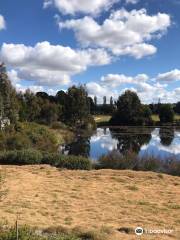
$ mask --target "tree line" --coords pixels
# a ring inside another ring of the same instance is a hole
[[[62,91],[58,91],[55,96],[51,96],[44,92],[39,92],[35,94],[27,89],[25,93],[21,92],[16,92],[8,78],[7,72],[4,64],[0,64],[0,119],[8,118],[12,123],[16,123],[17,121],[28,122],[35,122],[45,124],[50,124],[54,122],[59,121],[63,122],[68,125],[71,125],[77,127],[85,127],[89,124],[94,124],[94,120],[91,116],[90,107],[90,100],[87,92],[84,86],[73,86],[68,89],[67,92]]]
[[[88,96],[88,93],[85,86],[73,86],[68,89],[67,92],[60,90],[55,96],[49,95],[45,92],[38,92],[35,94],[28,90],[24,93],[20,92],[16,92],[8,78],[5,65],[1,63],[0,68],[0,119],[8,118],[12,124],[18,121],[27,122],[35,122],[49,125],[55,122],[59,121],[72,126],[81,128],[96,125],[92,116],[94,114],[107,114],[112,115],[111,124],[126,125],[150,125],[152,122],[151,115],[154,113],[159,114],[161,122],[172,122],[174,119],[174,112],[180,114],[180,101],[176,104],[160,104],[162,103],[146,105],[142,104],[137,94],[129,90],[120,96],[116,102],[112,96],[108,103],[106,95],[103,98],[103,103],[98,105],[97,97],[92,98]]]

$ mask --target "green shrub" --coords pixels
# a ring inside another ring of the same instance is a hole
[[[5,132],[1,132],[0,135],[0,150],[18,150],[31,148],[43,151],[55,152],[57,150],[58,146],[58,137],[54,130],[51,129],[46,126],[41,125],[34,123],[17,123],[15,127],[12,129]]]
[[[60,158],[59,164],[56,166],[59,167],[65,168],[73,170],[77,169],[82,170],[90,170],[92,166],[91,165],[91,160],[87,158],[79,156],[73,156],[71,155],[67,156],[61,155]]]
[[[31,144],[31,143],[27,136],[22,134],[16,133],[18,134],[15,134],[11,136],[8,137],[6,141],[6,145],[8,150],[15,150],[13,149],[20,150],[26,148],[30,148]]]
[[[42,164],[49,164],[56,167],[61,168],[65,168],[73,170],[77,169],[82,170],[90,170],[91,168],[91,163],[90,159],[84,157],[78,156],[67,156],[61,155],[57,153],[45,153],[47,152],[41,153],[40,151],[29,149],[25,150],[20,150],[8,151],[0,152],[0,164],[6,164],[21,165]]]
[[[75,169],[84,170],[90,170],[91,168],[91,160],[87,158],[81,156],[65,155],[61,155],[57,153],[44,153],[42,163],[45,164],[49,164],[56,167],[60,168],[64,168],[72,170],[77,170]]]
[[[38,164],[40,164],[42,160],[42,156],[41,152],[40,152],[36,150],[28,149],[26,150],[18,150],[3,152],[0,153],[0,163],[3,164],[23,165]]]
[[[60,165],[60,161],[62,161],[59,153],[51,153],[45,152],[44,154],[43,152],[43,156],[42,163],[45,164],[49,164],[53,166],[54,166],[58,167],[56,166]]]
[[[51,124],[51,128],[54,129],[61,129],[59,130],[64,129],[66,130],[68,128],[64,123],[60,122],[54,122]]]

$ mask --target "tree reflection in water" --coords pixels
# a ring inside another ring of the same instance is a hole
[[[65,150],[64,148],[63,153],[67,152],[68,155],[72,155],[79,156],[89,157],[90,153],[90,137],[78,136],[80,137],[77,137],[76,141],[70,144],[66,145]]]
[[[121,128],[112,128],[110,129],[112,137],[118,140],[118,143],[117,148],[121,154],[125,155],[129,152],[132,152],[138,154],[141,149],[142,146],[149,143],[151,139],[151,132],[154,130],[151,128],[140,128],[126,127],[128,128],[123,127]]]
[[[172,143],[175,136],[175,131],[173,127],[161,127],[159,133],[160,138],[161,140],[161,144],[165,146],[170,146]]]

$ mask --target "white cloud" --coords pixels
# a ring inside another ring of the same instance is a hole
[[[28,89],[32,92],[34,93],[44,91],[44,87],[43,86],[31,85],[30,85],[27,87],[24,86],[19,83],[18,83],[14,85],[17,91],[20,92],[24,92],[22,93],[26,92],[27,88]]]
[[[112,1],[106,0],[44,0],[44,6],[45,8],[50,6],[51,5],[55,6],[62,14],[69,14],[73,15],[77,13],[91,14],[94,15],[99,13],[104,10],[108,10],[114,3],[119,1],[121,0],[110,0]]]
[[[92,18],[87,16],[83,18],[79,19],[73,19],[62,22],[59,22],[60,29],[66,28],[71,29],[75,32],[76,37],[83,47],[100,47],[108,49],[115,55],[119,56],[124,55],[130,55],[138,59],[148,55],[152,55],[157,51],[156,47],[152,45],[147,43],[148,42],[155,38],[159,38],[166,32],[168,28],[171,24],[171,20],[169,15],[163,13],[159,13],[152,16],[148,15],[145,9],[128,11],[124,9],[112,12],[109,18],[104,21],[102,25],[101,25]]]
[[[9,77],[9,78],[13,84],[14,85],[19,82],[20,82],[21,79],[18,77],[18,72],[13,69],[7,72],[7,73]]]
[[[109,100],[112,95],[114,99],[117,99],[118,95],[118,92],[117,91],[113,89],[109,89],[108,87],[104,86],[103,86],[100,84],[96,82],[90,82],[86,84],[87,89],[90,96],[92,97],[97,96],[98,98],[98,103],[102,103],[103,99],[102,101],[103,96],[106,96],[108,101]]]
[[[100,101],[98,102],[102,102],[103,100],[102,101],[103,96],[107,96],[108,100],[112,95],[115,100],[116,100],[121,94],[127,90],[130,90],[136,92],[140,98],[143,103],[153,103],[151,102],[157,103],[160,99],[162,103],[174,103],[180,101],[180,88],[175,88],[172,90],[168,89],[169,85],[167,84],[162,84],[158,82],[152,80],[148,75],[144,74],[137,74],[139,75],[133,77],[122,74],[107,74],[107,75],[100,78],[102,79],[98,82],[91,82],[87,84],[87,88],[90,95],[93,96],[98,96]],[[130,84],[129,88],[126,84]]]
[[[146,74],[140,74],[134,77],[123,75],[125,74],[109,74],[107,75],[102,77],[101,80],[102,83],[108,86],[115,87],[120,86],[122,84],[129,83],[133,84],[137,83],[137,84],[142,82],[146,82],[149,78]]]
[[[28,46],[23,45],[25,44],[3,44],[0,53],[0,59],[13,69],[9,74],[12,79],[22,79],[35,81],[37,85],[57,86],[62,85],[66,85],[70,83],[70,78],[74,75],[85,71],[88,67],[108,64],[111,60],[108,54],[102,49],[97,49],[75,50],[69,47],[65,47],[60,45],[52,45],[48,42],[37,43],[34,47]]]
[[[6,23],[4,18],[1,14],[0,17],[0,30],[2,30],[6,28]]]
[[[129,4],[136,4],[140,1],[138,0],[126,0],[126,3]]]
[[[160,81],[169,82],[176,81],[180,81],[180,70],[176,69],[173,70],[169,72],[163,73],[158,75],[156,79]]]

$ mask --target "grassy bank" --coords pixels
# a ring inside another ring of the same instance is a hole
[[[111,116],[109,115],[94,115],[94,118],[98,126],[104,126],[102,125],[107,126],[109,125],[109,121],[111,118]],[[154,114],[153,116],[152,114],[152,120],[153,120],[155,124],[160,122],[159,116]],[[180,121],[180,115],[177,115],[176,113],[174,120],[176,121]]]
[[[55,152],[57,151],[59,144],[62,144],[73,139],[74,135],[74,133],[66,126],[62,124],[55,124],[51,126],[39,125],[41,124],[24,122],[24,123],[19,122],[15,126],[11,126],[5,131],[1,131],[0,134],[0,151],[9,150],[19,150],[32,148],[32,149],[44,151]]]
[[[18,216],[20,226],[27,225],[41,229],[50,228],[53,232],[57,226],[61,232],[63,228],[70,230],[77,229],[86,232],[91,232],[91,235],[86,235],[82,238],[75,234],[74,238],[56,238],[59,240],[77,240],[107,240],[115,240],[124,239],[133,240],[137,239],[134,233],[134,228],[140,226],[151,229],[173,229],[172,234],[165,236],[164,235],[144,236],[140,239],[170,239],[178,239],[180,200],[180,178],[167,175],[149,172],[140,172],[113,170],[85,171],[60,171],[56,168],[45,165],[38,166],[25,166],[21,167],[15,166],[0,166],[0,171],[5,173],[5,179],[4,184],[5,195],[0,202],[0,211],[1,221],[8,221],[9,226],[14,226],[15,221]],[[107,238],[104,237],[104,231]],[[3,238],[9,240],[13,239]]]

